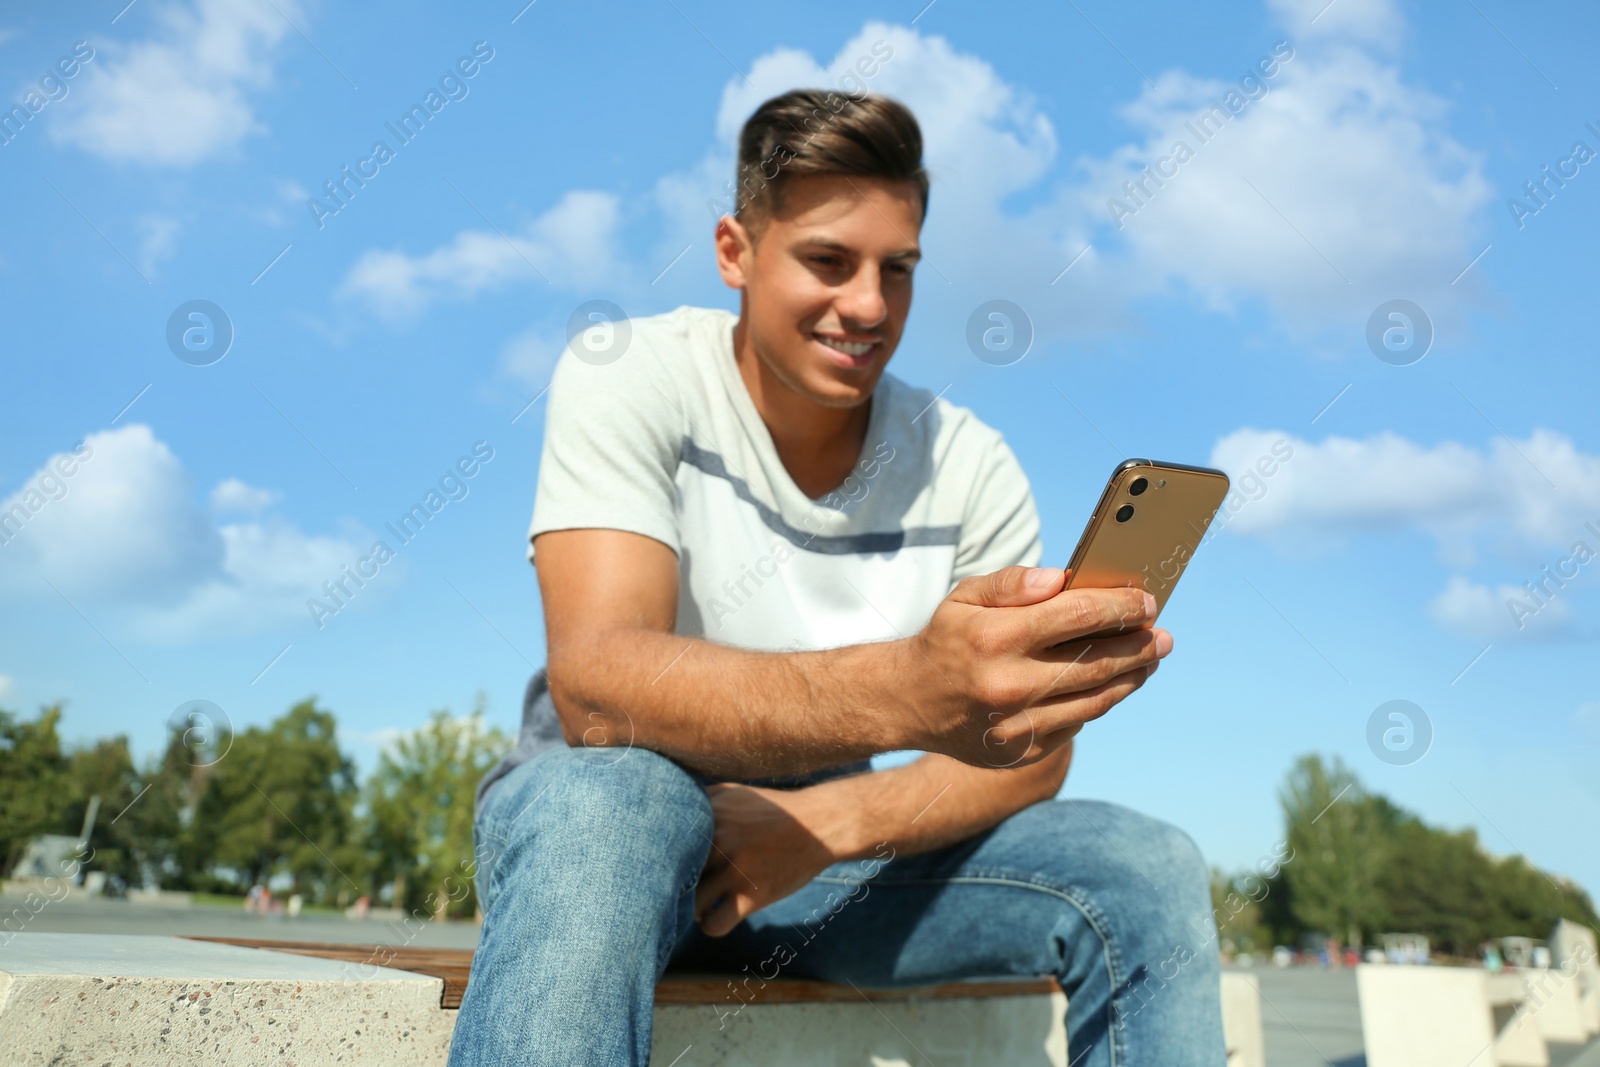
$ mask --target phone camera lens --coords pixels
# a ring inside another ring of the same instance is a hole
[[[1137,496],[1143,493],[1148,487],[1148,481],[1143,477],[1139,477],[1132,481],[1129,487],[1130,495]]]
[[[1134,513],[1134,507],[1130,504],[1125,504],[1115,514],[1116,521],[1120,523],[1124,523],[1130,520]]]

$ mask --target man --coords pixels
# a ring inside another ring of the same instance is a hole
[[[721,1026],[776,973],[889,988],[981,976],[1056,975],[1067,992],[1069,1041],[1076,1066],[1222,1064],[1219,981],[1205,865],[1191,841],[1175,829],[1110,804],[1056,800],[1079,729],[1139,688],[1173,646],[1143,590],[1063,590],[1064,572],[1040,567],[1039,523],[1026,477],[1002,438],[967,411],[883,373],[906,324],[928,195],[920,130],[907,108],[882,96],[795,91],[765,102],[740,135],[737,210],[714,231],[719,273],[740,295],[740,314],[691,307],[607,327],[565,352],[554,375],[530,541],[547,619],[548,667],[531,682],[518,749],[483,780],[476,824],[485,925],[456,1030],[451,1064],[647,1064],[654,986],[667,965],[737,974]],[[902,749],[927,753],[908,765],[872,772],[869,756]]]

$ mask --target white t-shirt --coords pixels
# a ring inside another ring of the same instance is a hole
[[[599,366],[566,349],[553,376],[530,538],[553,529],[606,528],[635,532],[660,541],[677,553],[681,575],[676,632],[746,649],[813,650],[908,636],[921,628],[958,580],[1014,564],[1037,565],[1041,555],[1038,517],[1026,476],[1002,437],[970,412],[885,373],[874,391],[861,459],[842,486],[814,501],[788,475],[735,365],[733,312],[682,306],[671,312],[630,321],[631,339],[619,359]]]
[[[1002,437],[966,410],[885,373],[874,391],[861,459],[843,485],[816,501],[805,496],[785,470],[736,368],[732,336],[737,317],[726,310],[682,306],[669,313],[629,321],[631,340],[616,360],[599,366],[566,349],[553,375],[530,539],[547,530],[606,528],[639,533],[664,543],[679,556],[680,588],[676,632],[752,650],[815,650],[911,635],[925,625],[938,604],[961,579],[1016,564],[1037,565],[1041,555],[1038,517],[1026,477]],[[543,669],[528,682],[518,743],[478,784],[475,809],[480,812],[492,787],[524,761],[565,742]],[[793,787],[869,769],[866,761],[757,784]]]

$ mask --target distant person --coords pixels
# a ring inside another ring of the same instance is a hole
[[[716,265],[741,311],[689,307],[617,324],[602,317],[561,356],[552,381],[530,542],[545,611],[549,666],[530,682],[518,746],[480,785],[475,829],[485,921],[451,1048],[452,1065],[648,1063],[654,987],[668,965],[732,974],[723,1025],[775,975],[893,988],[985,976],[1056,976],[1068,993],[1067,1024],[1075,1067],[1223,1065],[1218,955],[1205,862],[1178,829],[1111,803],[1057,800],[1080,728],[1140,688],[1172,646],[1170,633],[1150,626],[1155,601],[1139,589],[1063,591],[1063,571],[1042,567],[1039,521],[1026,475],[1001,435],[963,408],[884,372],[906,329],[929,191],[916,118],[888,97],[800,90],[764,102],[739,136],[736,209],[715,224]],[[898,749],[928,753],[906,766],[873,772],[869,757]]]

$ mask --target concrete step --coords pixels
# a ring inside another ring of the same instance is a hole
[[[136,1067],[184,1064],[384,1064],[396,1066],[444,1064],[455,1014],[440,1009],[440,979],[388,968],[359,968],[347,963],[171,937],[18,933],[0,951],[0,1043],[6,1065],[113,1064]]]
[[[115,1063],[120,1067],[197,1064],[381,1065],[385,1067],[444,1067],[471,956],[471,951],[123,935],[19,933],[0,948],[0,1063],[32,1066]],[[1068,1064],[1064,997],[1052,979],[952,983],[920,989],[881,991],[784,978],[735,986],[727,976],[669,975],[657,988],[652,1062],[664,1067],[831,1067],[844,1064],[883,1067],[924,1063],[1003,1063],[1020,1067],[1063,1067]],[[1259,994],[1250,975],[1224,975],[1231,1067],[1262,1067]]]

